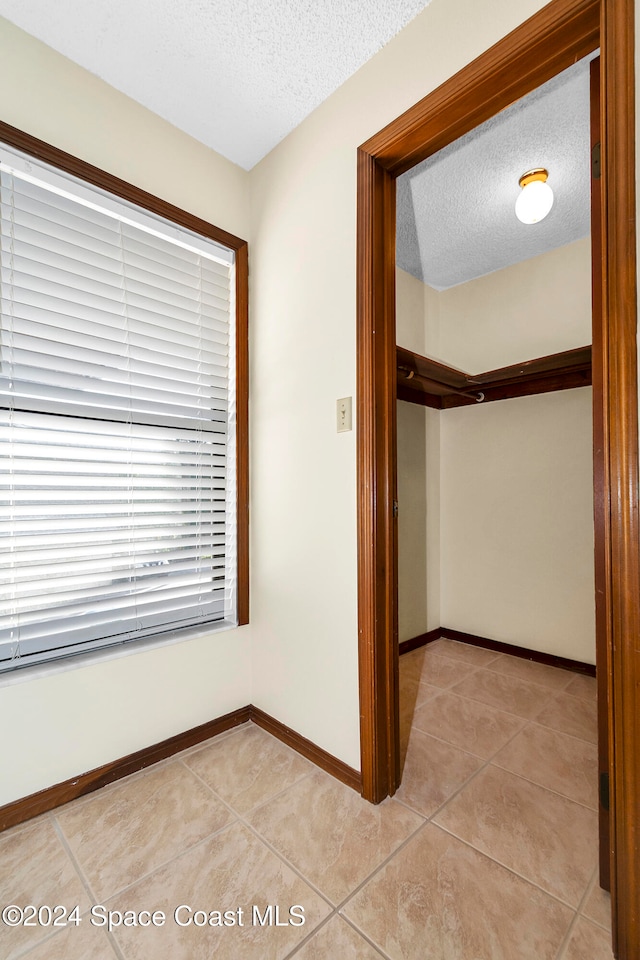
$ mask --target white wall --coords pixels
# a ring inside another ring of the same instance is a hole
[[[70,660],[63,671],[54,665],[37,670],[46,674],[35,680],[33,670],[7,686],[7,677],[0,688],[0,805],[89,770],[247,704],[251,699],[251,668],[249,638],[244,627],[85,666]],[[0,87],[0,119],[82,158],[240,236],[249,236],[248,174],[0,18],[0,55],[5,81]]]
[[[442,411],[441,418],[441,624],[454,629],[590,663],[595,663],[591,400],[591,388],[571,390]]]

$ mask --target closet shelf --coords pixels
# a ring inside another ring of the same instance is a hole
[[[473,375],[430,359],[401,347],[396,346],[397,380],[397,399],[441,409],[581,387],[591,385],[591,345]]]

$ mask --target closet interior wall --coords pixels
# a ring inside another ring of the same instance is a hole
[[[593,494],[591,388],[587,387],[438,411],[398,400],[398,551],[399,641],[403,642],[440,626],[588,663],[595,663],[595,631],[593,561]],[[397,345],[472,374],[590,344],[591,338],[590,241],[589,237],[439,293],[403,271],[397,270]]]

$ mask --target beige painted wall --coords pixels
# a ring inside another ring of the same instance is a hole
[[[398,486],[398,597],[399,641],[408,640],[441,625],[440,598],[440,413],[424,406],[399,401],[397,406]]]
[[[593,556],[593,492],[591,390],[583,389],[442,412],[441,428],[441,473],[442,497],[441,545],[442,623],[448,627],[582,661],[595,663],[595,626]],[[479,372],[591,343],[591,267],[589,237],[439,294],[439,342],[441,357],[470,372]]]
[[[578,347],[591,343],[591,264],[590,241],[588,237],[517,264],[438,293],[438,340],[434,347],[442,361],[471,373],[481,372]]]
[[[586,345],[591,342],[591,260],[590,241],[588,237],[444,291],[437,291],[400,269],[396,270],[397,344],[470,373],[480,372]],[[423,314],[422,326],[419,319],[420,310]]]
[[[498,640],[588,662],[595,663],[593,554],[591,388],[573,390],[444,411],[441,420],[441,616],[445,626]]]
[[[244,627],[117,658],[107,654],[91,666],[70,660],[62,671],[55,665],[31,670],[9,685],[6,677],[0,681],[0,726],[5,732],[0,744],[0,805],[81,773],[231,711],[251,701],[251,667],[249,637]],[[0,85],[0,119],[82,158],[240,236],[249,236],[248,174],[0,18],[0,59],[7,82]]]
[[[439,494],[440,474],[439,461],[440,425],[439,412],[423,406],[399,401],[397,405],[398,542],[398,635],[400,643],[440,626],[440,511]],[[407,272],[396,269],[396,339],[398,344],[417,353],[425,354],[425,341],[437,338],[437,328],[433,323],[434,310],[427,310],[430,295],[439,295]]]
[[[424,283],[400,268],[396,268],[396,343],[404,348],[423,355],[426,351],[425,345],[427,336],[425,310],[425,299],[430,291]],[[430,348],[434,349],[434,342],[437,342],[437,327],[429,338]]]
[[[355,433],[335,434],[335,399],[355,394],[355,304],[356,152],[359,145],[542,6],[537,0],[481,0],[433,0],[423,13],[356,73],[251,172],[252,255],[252,544],[253,558],[252,625],[255,703],[346,762],[359,768],[359,713],[357,660]]]

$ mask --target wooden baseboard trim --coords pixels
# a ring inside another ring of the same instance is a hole
[[[356,791],[361,792],[362,786],[361,774],[356,770],[293,730],[255,706],[250,707],[252,721],[331,775]]]
[[[454,640],[490,650],[515,656],[532,661],[556,667],[577,673],[594,677],[596,673],[595,665],[558,656],[482,637],[448,628],[442,627],[439,635],[443,638]]]
[[[237,710],[119,759],[103,765],[88,772],[6,805],[0,808],[0,831],[33,818],[147,767],[251,719],[251,708],[247,706]]]
[[[416,649],[426,645],[438,639],[442,636],[441,628],[437,628],[412,638],[399,643],[399,654],[402,655]]]
[[[229,729],[251,720],[340,781],[361,792],[361,774],[357,771],[253,705],[249,705],[119,759],[103,765],[81,775],[0,807],[0,832],[36,817],[60,806],[207,740]]]

